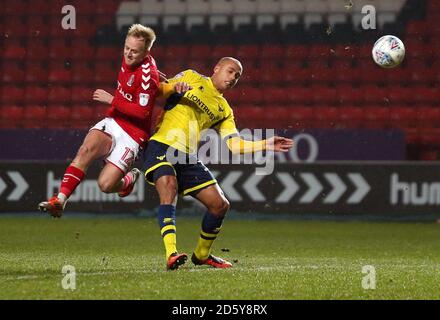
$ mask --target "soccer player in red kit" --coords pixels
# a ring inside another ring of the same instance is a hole
[[[114,96],[100,88],[93,93],[93,100],[111,105],[104,119],[91,128],[78,151],[74,159],[65,171],[58,194],[47,201],[38,204],[39,211],[46,212],[55,217],[61,216],[68,199],[83,179],[91,163],[97,159],[104,157],[106,162],[98,178],[98,184],[101,190],[106,193],[118,192],[120,197],[128,196],[132,191],[141,171],[135,168],[131,169],[140,149],[144,148],[149,138],[152,112],[156,97],[161,91],[158,72],[155,61],[151,55],[150,50],[156,38],[155,34],[152,29],[139,24],[130,27],[125,40],[122,65],[118,77],[117,88]],[[180,84],[172,88],[179,92],[181,88]]]

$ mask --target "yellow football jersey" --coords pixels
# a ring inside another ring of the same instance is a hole
[[[218,131],[223,139],[234,136],[238,136],[238,131],[234,120],[233,111],[224,97],[214,86],[210,78],[202,75],[193,70],[187,70],[180,73],[168,81],[172,84],[179,82],[187,82],[192,88],[183,95],[173,94],[167,99],[164,116],[159,123],[156,133],[150,139],[155,140],[187,153],[196,153],[200,139],[201,132],[206,129],[212,128]]]

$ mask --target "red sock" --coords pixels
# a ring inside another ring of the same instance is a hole
[[[124,176],[122,180],[123,182],[123,184],[121,190],[123,190],[129,186],[132,182],[133,181],[133,177],[131,173],[130,172],[128,173]]]
[[[60,193],[63,193],[68,199],[70,196],[83,179],[85,175],[83,171],[71,165],[66,169],[64,176],[63,177],[63,178],[60,189]]]

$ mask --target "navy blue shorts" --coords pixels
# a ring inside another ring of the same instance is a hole
[[[157,179],[164,175],[175,175],[177,179],[179,195],[195,195],[197,192],[206,187],[217,183],[215,178],[206,166],[194,156],[189,155],[172,148],[168,145],[159,142],[154,140],[150,140],[146,149],[144,166],[146,170],[145,173],[145,179],[149,184],[154,185]],[[167,158],[167,154],[172,155],[172,159]],[[176,159],[182,159],[182,161],[176,163]],[[157,169],[159,174],[153,174]],[[165,168],[162,166],[168,166]]]

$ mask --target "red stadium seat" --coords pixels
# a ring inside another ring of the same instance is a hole
[[[334,53],[334,59],[339,59],[343,61],[349,61],[356,58],[358,55],[359,48],[357,46],[353,45],[349,45],[339,44],[340,45],[336,45],[333,49]]]
[[[47,58],[47,44],[42,41],[32,41],[26,45],[26,60],[43,60]]]
[[[14,128],[19,127],[21,126],[24,112],[24,107],[13,105],[5,105],[7,106],[0,107],[0,128]]]
[[[25,79],[24,77],[25,82],[30,83],[46,84],[48,80],[48,72],[47,68],[42,66],[40,63],[36,62],[27,65],[25,75]]]
[[[229,90],[224,93],[224,95],[228,102],[232,107],[234,110],[234,106],[238,104],[240,104],[241,98],[242,93],[240,89],[243,83],[240,83],[240,86],[233,89],[234,90]]]
[[[380,129],[384,128],[389,127],[390,123],[390,108],[386,107],[376,106],[366,106],[368,107],[363,107],[364,112],[365,126],[366,128],[375,129]]]
[[[49,27],[49,36],[51,40],[56,39],[67,38],[71,36],[73,34],[69,33],[73,30],[69,29],[65,30],[65,29],[61,27],[60,15],[61,9],[65,4],[61,4],[57,13],[58,14],[50,16],[48,23]]]
[[[404,106],[398,106],[390,108],[390,127],[393,128],[405,128],[416,127],[417,123],[416,118],[417,120],[416,108],[412,107]]]
[[[48,79],[49,83],[54,84],[68,84],[71,82],[72,74],[71,70],[70,70],[63,68],[61,69],[53,69],[49,71]]]
[[[321,128],[338,128],[339,113],[339,109],[337,107],[321,106],[316,106],[318,107],[313,107],[314,111],[314,127]]]
[[[299,60],[281,60],[280,63],[280,67],[282,67],[284,71],[288,69],[296,69],[303,68],[303,62]]]
[[[110,68],[99,71],[95,70],[94,81],[95,84],[100,84],[115,85],[116,83],[117,78],[118,74],[118,70],[112,67],[108,67]]]
[[[307,105],[312,104],[313,100],[314,94],[313,90],[309,87],[292,86],[286,88],[286,93],[289,99],[289,102],[293,105]]]
[[[326,60],[331,57],[332,53],[330,46],[326,45],[312,45],[308,56],[307,58],[312,59],[321,60]]]
[[[4,60],[21,60],[25,58],[26,52],[25,48],[22,46],[8,46],[6,45],[0,54]]]
[[[89,87],[83,86],[76,86],[72,88],[71,99],[71,100],[73,104],[84,105],[88,103],[92,103],[92,98],[93,92],[94,90]]]
[[[300,129],[304,129],[312,127],[313,121],[315,117],[315,113],[316,111],[314,107],[308,107],[294,106],[296,107],[292,107],[288,108],[288,116],[289,124],[286,128]]]
[[[239,45],[237,49],[237,55],[238,59],[245,61],[250,60],[257,60],[259,56],[260,50],[259,46],[255,45]]]
[[[343,106],[349,106],[358,105],[362,103],[363,99],[363,89],[361,88],[354,87],[350,85],[346,84],[348,85],[340,85],[336,88],[338,100],[338,103]]]
[[[95,12],[94,10],[96,5],[99,1],[96,2],[96,3],[88,1],[77,1],[77,3],[75,3],[75,6],[77,15],[92,16],[96,13]]]
[[[432,84],[436,82],[436,78],[438,74],[437,70],[435,70],[432,68],[424,68],[422,69],[413,69],[409,74],[409,78],[413,85],[428,85]]]
[[[79,62],[77,61],[72,64],[72,68],[71,72],[72,74],[71,81],[75,84],[90,84],[94,82],[94,79],[95,73],[92,68],[87,64],[89,63]]]
[[[368,104],[379,105],[389,102],[388,93],[389,92],[385,89],[374,85],[367,85],[369,86],[365,86],[362,88],[363,94],[363,102],[368,105]]]
[[[438,146],[440,146],[440,128],[424,128],[419,130],[419,138],[418,142],[423,145],[433,146],[437,147],[435,151],[439,150],[438,149]],[[438,160],[437,158],[431,159],[433,158],[427,159],[430,160]]]
[[[162,63],[159,61],[158,60],[159,65],[160,66],[158,66],[161,72],[165,73],[168,78],[172,78],[173,77],[177,74],[182,71],[182,67],[181,63],[177,62],[170,61],[166,63]],[[116,75],[116,72],[113,76],[113,79]]]
[[[28,36],[28,31],[27,27],[19,17],[7,16],[3,20],[1,28],[2,34],[8,38],[23,38]]]
[[[339,83],[350,83],[357,82],[357,78],[358,76],[355,68],[352,67],[350,61],[342,60],[336,60],[333,64],[330,70],[331,70],[332,74],[332,82],[335,81]]]
[[[1,91],[1,95],[0,102],[3,104],[19,104],[23,102],[24,98],[24,90],[21,88],[15,85],[7,85],[3,86],[2,84]]]
[[[420,41],[417,39],[413,40],[409,40],[405,41],[405,46],[407,59],[411,60],[412,59],[429,59],[434,55],[433,51],[433,47],[429,44],[425,44],[424,42]]]
[[[371,44],[363,44],[358,48],[357,57],[359,59],[370,59],[372,62],[372,49]]]
[[[277,45],[263,45],[260,50],[260,59],[267,60],[282,60],[285,54],[284,51],[284,47]]]
[[[335,80],[334,79],[335,74],[333,70],[327,67],[312,66],[312,67],[308,69],[310,72],[310,82],[313,84],[324,84],[331,83]]]
[[[72,112],[70,107],[68,107],[61,105],[51,105],[53,106],[49,106],[46,108],[47,120],[49,121],[46,121],[45,127],[50,128],[60,128],[71,127],[73,124],[71,117]]]
[[[71,113],[70,117],[73,123],[72,125],[76,127],[80,126],[81,127],[90,127],[94,124],[96,108],[95,106],[87,105],[76,105],[71,108]]]
[[[65,1],[63,0],[50,0],[50,6],[47,12],[45,13],[54,16],[59,16],[64,5],[65,5]],[[98,2],[99,4],[99,1]]]
[[[73,37],[73,41],[76,41],[77,39],[81,39],[85,40],[90,38],[94,36],[96,33],[98,27],[95,22],[94,24],[93,17],[94,16],[84,15],[78,15],[78,13],[77,12],[76,21],[76,29],[71,29],[69,34],[69,37]]]
[[[250,85],[258,83],[260,80],[260,78],[262,71],[260,68],[246,68],[240,78],[239,83],[241,85]]]
[[[418,107],[416,112],[417,116],[418,126],[421,128],[431,127],[435,127],[440,128],[440,108],[436,107]]]
[[[23,14],[26,10],[28,5],[26,1],[22,0],[18,0],[14,1],[7,1],[3,3],[2,4],[2,8],[3,7],[1,11],[3,16],[19,16]]]
[[[27,19],[26,23],[26,27],[28,31],[27,33],[29,38],[38,38],[47,37],[49,34],[49,26],[46,21],[46,20],[43,15],[38,15],[36,16],[28,16]]]
[[[95,118],[96,118],[95,113],[95,107],[91,106],[75,105],[71,108],[70,122],[71,120],[71,126],[76,127],[83,127],[88,128],[92,126],[93,126]]]
[[[30,13],[37,15],[45,15],[49,11],[50,7],[51,6],[50,1],[44,0],[33,0],[27,3],[26,10]],[[58,12],[61,13],[61,10]]]
[[[265,117],[267,121],[266,128],[273,128],[275,129],[292,127],[294,122],[290,118],[291,108],[284,106],[280,106],[272,104],[269,104],[264,107],[265,111]]]
[[[83,45],[79,46],[75,45],[70,48],[71,52],[70,57],[74,60],[90,61],[91,60],[96,57],[95,56],[95,50],[93,46],[89,45]]]
[[[208,57],[211,55],[212,50],[211,46],[207,45],[192,45],[190,48],[188,55],[188,58],[191,59],[199,59],[203,58]],[[184,58],[185,60],[185,57],[181,57]]]
[[[69,103],[71,99],[71,90],[65,87],[56,85],[58,86],[54,86],[50,87],[48,97],[48,103],[51,104],[58,104],[56,105],[62,104]]]
[[[424,21],[409,21],[406,27],[406,35],[407,35],[409,39],[426,35],[427,32],[429,28],[429,25]]]
[[[414,97],[415,103],[422,106],[429,105],[438,105],[440,98],[439,90],[435,88],[431,88],[420,86],[422,87],[413,87],[411,90],[413,94],[410,96]]]
[[[371,58],[370,59],[357,62],[360,64],[357,69],[358,73],[358,81],[362,84],[370,85],[375,84],[375,85],[382,84],[386,82],[386,74],[388,70],[379,67],[379,66],[375,65]]]
[[[338,108],[339,112],[339,116],[338,123],[341,127],[345,128],[349,128],[353,129],[362,127],[364,116],[364,112],[362,108],[360,107],[342,106]]]
[[[266,128],[267,121],[265,121],[265,117],[268,111],[267,109],[250,105],[242,105],[244,106],[236,107],[234,110],[237,126],[242,129],[247,128]]]
[[[396,86],[392,86],[387,89],[387,94],[390,104],[395,105],[399,105],[404,104],[411,100],[412,92],[411,88],[405,87]]]
[[[275,105],[283,105],[288,103],[289,101],[288,93],[285,89],[278,87],[265,87],[264,90],[264,94],[262,95],[262,99],[264,103],[266,106]]]
[[[300,68],[292,66],[284,69],[284,71],[282,75],[287,84],[291,85],[295,85],[297,86],[306,84],[310,83],[311,79],[311,73],[310,69],[306,68]]]
[[[71,53],[71,48],[66,44],[64,40],[54,40],[49,44],[48,53],[48,58],[52,59],[63,60],[71,57],[72,51]]]
[[[385,77],[386,83],[393,86],[398,85],[407,85],[412,81],[411,78],[411,70],[410,70],[406,68],[399,67],[389,71],[391,71],[392,72],[387,72],[385,73]]]
[[[216,45],[212,50],[211,56],[215,57],[236,56],[236,52],[237,50],[236,46],[230,45]]]
[[[24,124],[26,128],[41,128],[45,127],[47,121],[46,107],[39,105],[30,105],[25,107],[23,123]]]
[[[114,15],[116,12],[119,6],[120,2],[119,0],[113,0],[109,1],[97,1],[96,3],[92,3],[94,4],[94,14],[103,15]]]
[[[242,94],[236,97],[240,100],[236,101],[239,103],[243,103],[256,105],[260,105],[262,102],[264,93],[263,93],[261,89],[252,87],[242,87],[235,89],[238,91]]]
[[[337,94],[336,89],[325,86],[314,86],[310,88],[313,93],[313,97],[312,100],[315,105],[330,105],[334,104],[338,102],[338,98]]]
[[[35,85],[31,85],[26,87],[24,95],[24,99],[26,104],[45,104],[47,101],[48,95],[48,91],[47,89],[40,86]]]
[[[12,84],[19,85],[23,82],[25,73],[19,63],[14,63],[10,62],[12,63],[7,63],[3,65],[3,69],[1,77],[1,81],[5,84]]]
[[[295,60],[306,59],[308,56],[309,50],[309,46],[303,45],[287,45],[286,49],[285,47],[285,52],[284,59],[288,60],[292,60],[297,61]]]
[[[168,60],[185,60],[189,57],[190,51],[190,50],[189,46],[185,45],[172,45],[166,47],[164,53],[163,59]]]
[[[91,107],[93,107],[93,117],[92,122],[94,122],[98,121],[106,116],[108,109],[109,111],[109,106],[107,105],[99,104],[95,105]],[[91,124],[94,125],[94,123]]]
[[[122,55],[123,53],[121,48],[111,46],[100,46],[96,48],[96,56],[102,58],[107,58],[120,60],[118,61],[119,63],[122,59]],[[153,45],[153,55],[156,49]],[[154,57],[156,57],[155,54]]]
[[[153,56],[157,63],[162,60],[165,55],[166,51],[166,47],[155,43],[152,48],[151,51],[152,56]],[[120,48],[119,50],[119,54],[121,57],[122,60],[122,52]],[[97,50],[97,55],[99,51],[99,49],[102,47],[98,47]]]
[[[284,74],[284,70],[281,68],[274,66],[272,66],[272,67],[260,69],[259,76],[256,80],[256,82],[258,82],[262,85],[264,86],[269,85],[282,85],[285,81],[283,74]]]

